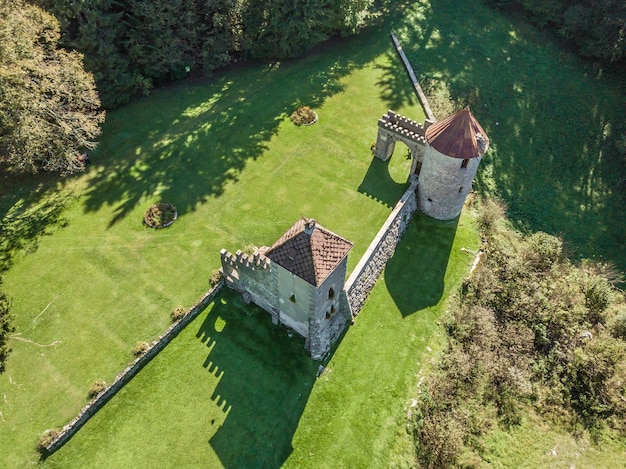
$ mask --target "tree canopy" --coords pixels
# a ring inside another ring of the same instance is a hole
[[[36,171],[40,169],[69,173],[83,169],[79,159],[81,153],[95,146],[95,139],[100,133],[100,125],[104,119],[104,114],[100,109],[100,102],[93,78],[83,67],[83,56],[79,52],[63,50],[57,46],[60,36],[59,25],[54,17],[37,7],[28,5],[19,0],[0,0],[0,164],[14,171]]]

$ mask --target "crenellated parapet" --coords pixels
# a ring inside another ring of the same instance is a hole
[[[378,132],[375,150],[375,156],[384,161],[388,160],[392,155],[397,141],[403,142],[408,148],[413,159],[411,174],[416,173],[420,164],[423,160],[424,150],[426,146],[426,141],[425,137],[426,131],[432,122],[427,119],[423,124],[390,110],[378,120]]]
[[[378,126],[380,128],[424,145],[425,143],[425,132],[431,122],[427,121],[423,124],[390,110],[378,120]]]
[[[252,269],[259,268],[266,269],[271,267],[271,260],[265,256],[257,249],[251,254],[244,253],[240,250],[237,250],[235,254],[229,253],[226,249],[222,249],[220,252],[222,263],[235,267],[244,267]]]

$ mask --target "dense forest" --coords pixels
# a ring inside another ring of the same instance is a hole
[[[104,108],[116,107],[126,102],[137,92],[146,93],[153,87],[182,77],[191,72],[209,72],[241,59],[294,57],[334,35],[354,33],[366,17],[372,0],[297,0],[286,2],[279,0],[134,0],[92,0],[81,2],[69,0],[33,0],[40,6],[54,15],[60,22],[62,34],[61,46],[79,51],[85,55],[85,68],[94,75]]]

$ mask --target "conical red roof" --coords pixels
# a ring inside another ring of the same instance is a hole
[[[466,159],[482,156],[489,147],[489,140],[485,132],[470,111],[468,106],[453,115],[446,118],[431,125],[426,131],[425,137],[429,145],[441,153],[451,157]]]

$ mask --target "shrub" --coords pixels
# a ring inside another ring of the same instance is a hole
[[[107,386],[105,381],[103,380],[98,380],[93,383],[89,389],[88,396],[89,394],[89,398],[93,398],[97,396],[103,392],[106,388]]]
[[[138,341],[140,342],[137,342],[132,351],[133,355],[136,357],[138,357],[142,355],[149,349],[149,345],[148,343],[143,341]]]
[[[500,201],[492,199],[488,199],[482,203],[479,211],[478,220],[479,227],[484,234],[488,235],[492,234],[498,221],[504,218],[506,211],[506,205]]]
[[[216,271],[213,271],[209,278],[209,283],[211,287],[215,287],[219,282],[222,276],[221,272],[218,270],[214,270]]]
[[[527,239],[528,243],[527,259],[532,267],[538,270],[544,271],[550,269],[555,262],[559,259],[562,253],[562,241],[558,238],[543,232],[535,232]]]
[[[585,304],[592,313],[598,314],[603,312],[611,303],[612,291],[611,286],[605,278],[595,276],[588,280],[585,286]]]
[[[609,323],[609,328],[613,337],[621,339],[626,341],[626,308],[616,314]]]
[[[48,429],[41,434],[38,441],[37,448],[42,453],[46,452],[48,447],[57,439],[60,433],[57,429]]]
[[[172,311],[171,316],[173,322],[177,322],[185,316],[186,312],[185,308],[181,305],[179,305]]]
[[[304,106],[299,108],[291,114],[290,118],[293,123],[298,126],[306,125],[310,125],[316,122],[318,117],[316,113],[308,106]]]
[[[153,228],[163,228],[172,224],[177,219],[177,212],[174,205],[166,203],[158,203],[148,208],[144,215],[144,221],[147,226]]]

